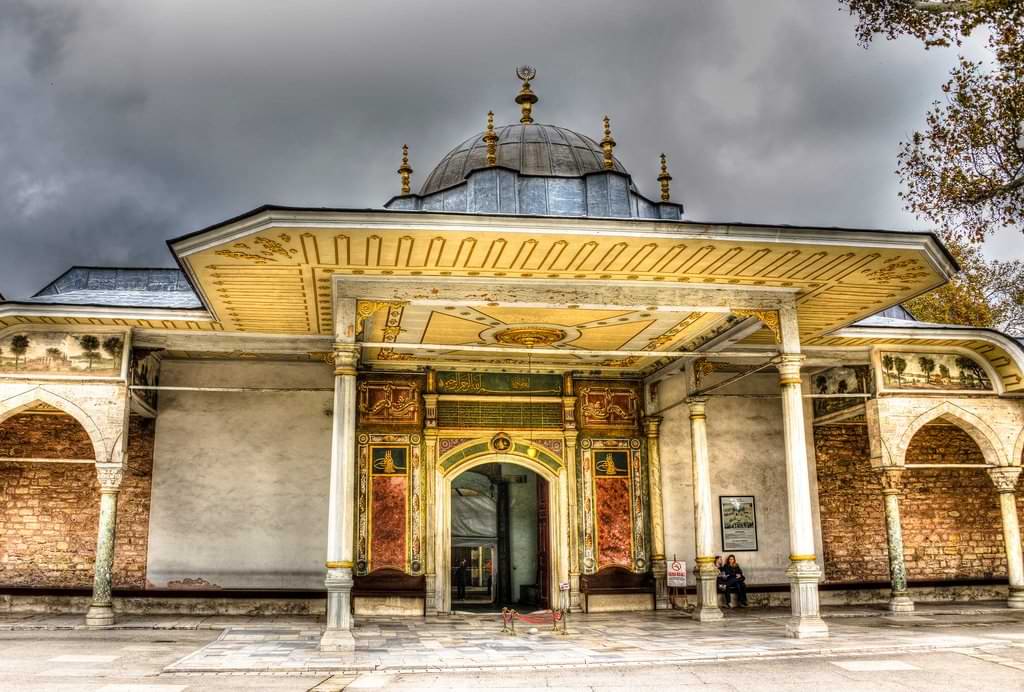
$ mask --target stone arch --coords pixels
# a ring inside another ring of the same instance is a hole
[[[1013,456],[1009,461],[1009,465],[1014,466],[1019,466],[1024,465],[1024,429],[1023,427],[1013,448]]]
[[[526,448],[518,440],[508,451],[497,452],[487,446],[463,456],[447,455],[448,464],[438,464],[434,499],[435,527],[435,564],[436,568],[435,603],[440,612],[450,611],[451,503],[452,482],[457,476],[478,466],[490,463],[512,464],[532,471],[548,482],[549,531],[550,563],[548,591],[551,602],[556,602],[558,581],[568,579],[568,493],[567,472],[564,466],[553,457],[548,460],[542,460],[539,453],[533,456],[526,453]]]
[[[109,450],[103,435],[94,421],[86,412],[73,402],[49,391],[41,387],[34,388],[0,401],[0,423],[26,410],[39,403],[44,403],[60,410],[73,418],[81,425],[88,435],[92,443],[96,460],[101,463],[109,460]]]
[[[978,446],[987,464],[991,466],[1003,466],[1007,465],[999,438],[989,425],[977,416],[947,401],[945,401],[920,415],[912,421],[900,439],[895,461],[898,466],[905,465],[905,455],[915,435],[926,425],[940,419],[953,423],[971,437]]]
[[[462,473],[484,464],[491,463],[504,463],[517,465],[529,469],[551,483],[557,483],[559,472],[543,460],[518,451],[501,452],[488,451],[461,458],[441,467],[445,478],[450,481]]]

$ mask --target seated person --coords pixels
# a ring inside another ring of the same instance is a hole
[[[734,555],[729,555],[721,571],[722,575],[724,576],[727,594],[732,591],[736,591],[740,607],[748,607],[747,596],[745,582],[745,577]]]
[[[723,570],[724,563],[722,558],[720,555],[716,555],[714,559],[714,565],[717,571],[716,586],[718,593],[726,593],[726,579]]]

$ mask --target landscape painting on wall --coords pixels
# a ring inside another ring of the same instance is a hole
[[[889,389],[918,390],[955,390],[990,391],[994,388],[986,372],[981,365],[969,357],[952,353],[881,352],[880,357],[881,370],[884,386]]]
[[[69,374],[99,377],[115,377],[121,374],[125,334],[121,333],[76,333],[40,331],[11,332],[0,338],[0,372],[15,374]]]

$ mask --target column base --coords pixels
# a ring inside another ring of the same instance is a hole
[[[893,594],[888,603],[888,609],[895,614],[912,614],[915,609],[914,601],[904,594]]]
[[[115,624],[115,615],[111,604],[101,605],[94,604],[89,607],[85,617],[85,624],[89,627],[108,627]]]
[[[320,651],[327,652],[354,652],[355,648],[355,640],[350,630],[328,629],[323,632],[319,646]]]
[[[435,599],[435,590],[436,586],[435,581],[436,577],[432,574],[427,574],[425,577],[425,613],[429,613],[435,610],[436,606]]]
[[[718,570],[711,564],[709,573],[700,573],[701,566],[698,564],[697,583],[697,595],[698,603],[692,614],[692,618],[700,622],[710,622],[722,620],[724,616],[718,604],[717,580]]]
[[[786,626],[786,636],[793,638],[820,638],[829,636],[828,627],[820,616],[818,587],[821,571],[816,562],[809,560],[792,561],[786,573],[790,580],[792,616]]]
[[[1024,609],[1024,587],[1018,587],[1010,586],[1009,591],[1009,596],[1007,602],[1007,607],[1013,609]]]
[[[580,589],[580,574],[571,572],[569,578],[570,583],[569,602],[569,611],[575,613],[583,613]]]
[[[652,570],[655,578],[655,610],[666,610],[671,608],[667,585],[667,562],[663,559],[657,559],[653,561]]]
[[[786,635],[790,638],[825,638],[829,637],[828,625],[818,616],[795,616],[786,623]]]

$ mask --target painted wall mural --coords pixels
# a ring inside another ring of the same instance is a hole
[[[424,507],[422,499],[424,478],[420,448],[421,437],[417,434],[363,434],[358,436],[357,517],[356,574],[366,574],[382,568],[394,568],[415,574],[423,572],[422,554],[425,526]]]
[[[583,499],[580,505],[582,529],[583,569],[584,573],[593,573],[607,566],[621,566],[640,572],[648,570],[646,506],[647,502],[640,439],[597,439],[585,438],[580,442],[582,471],[581,480]]]
[[[983,367],[970,357],[955,353],[899,352],[882,352],[878,355],[883,386],[888,389],[913,390],[939,390],[991,391],[993,387],[992,383]]]
[[[873,392],[873,388],[870,375],[870,369],[866,366],[841,366],[827,369],[814,375],[811,380],[812,393],[820,395],[853,394],[868,394]],[[866,399],[858,398],[834,398],[830,399],[813,399],[814,416],[818,417],[857,406],[863,403]]]
[[[0,338],[0,372],[15,374],[68,374],[97,377],[118,377],[121,373],[126,333],[99,332],[95,333],[75,333],[56,331],[26,331],[9,333]]]

